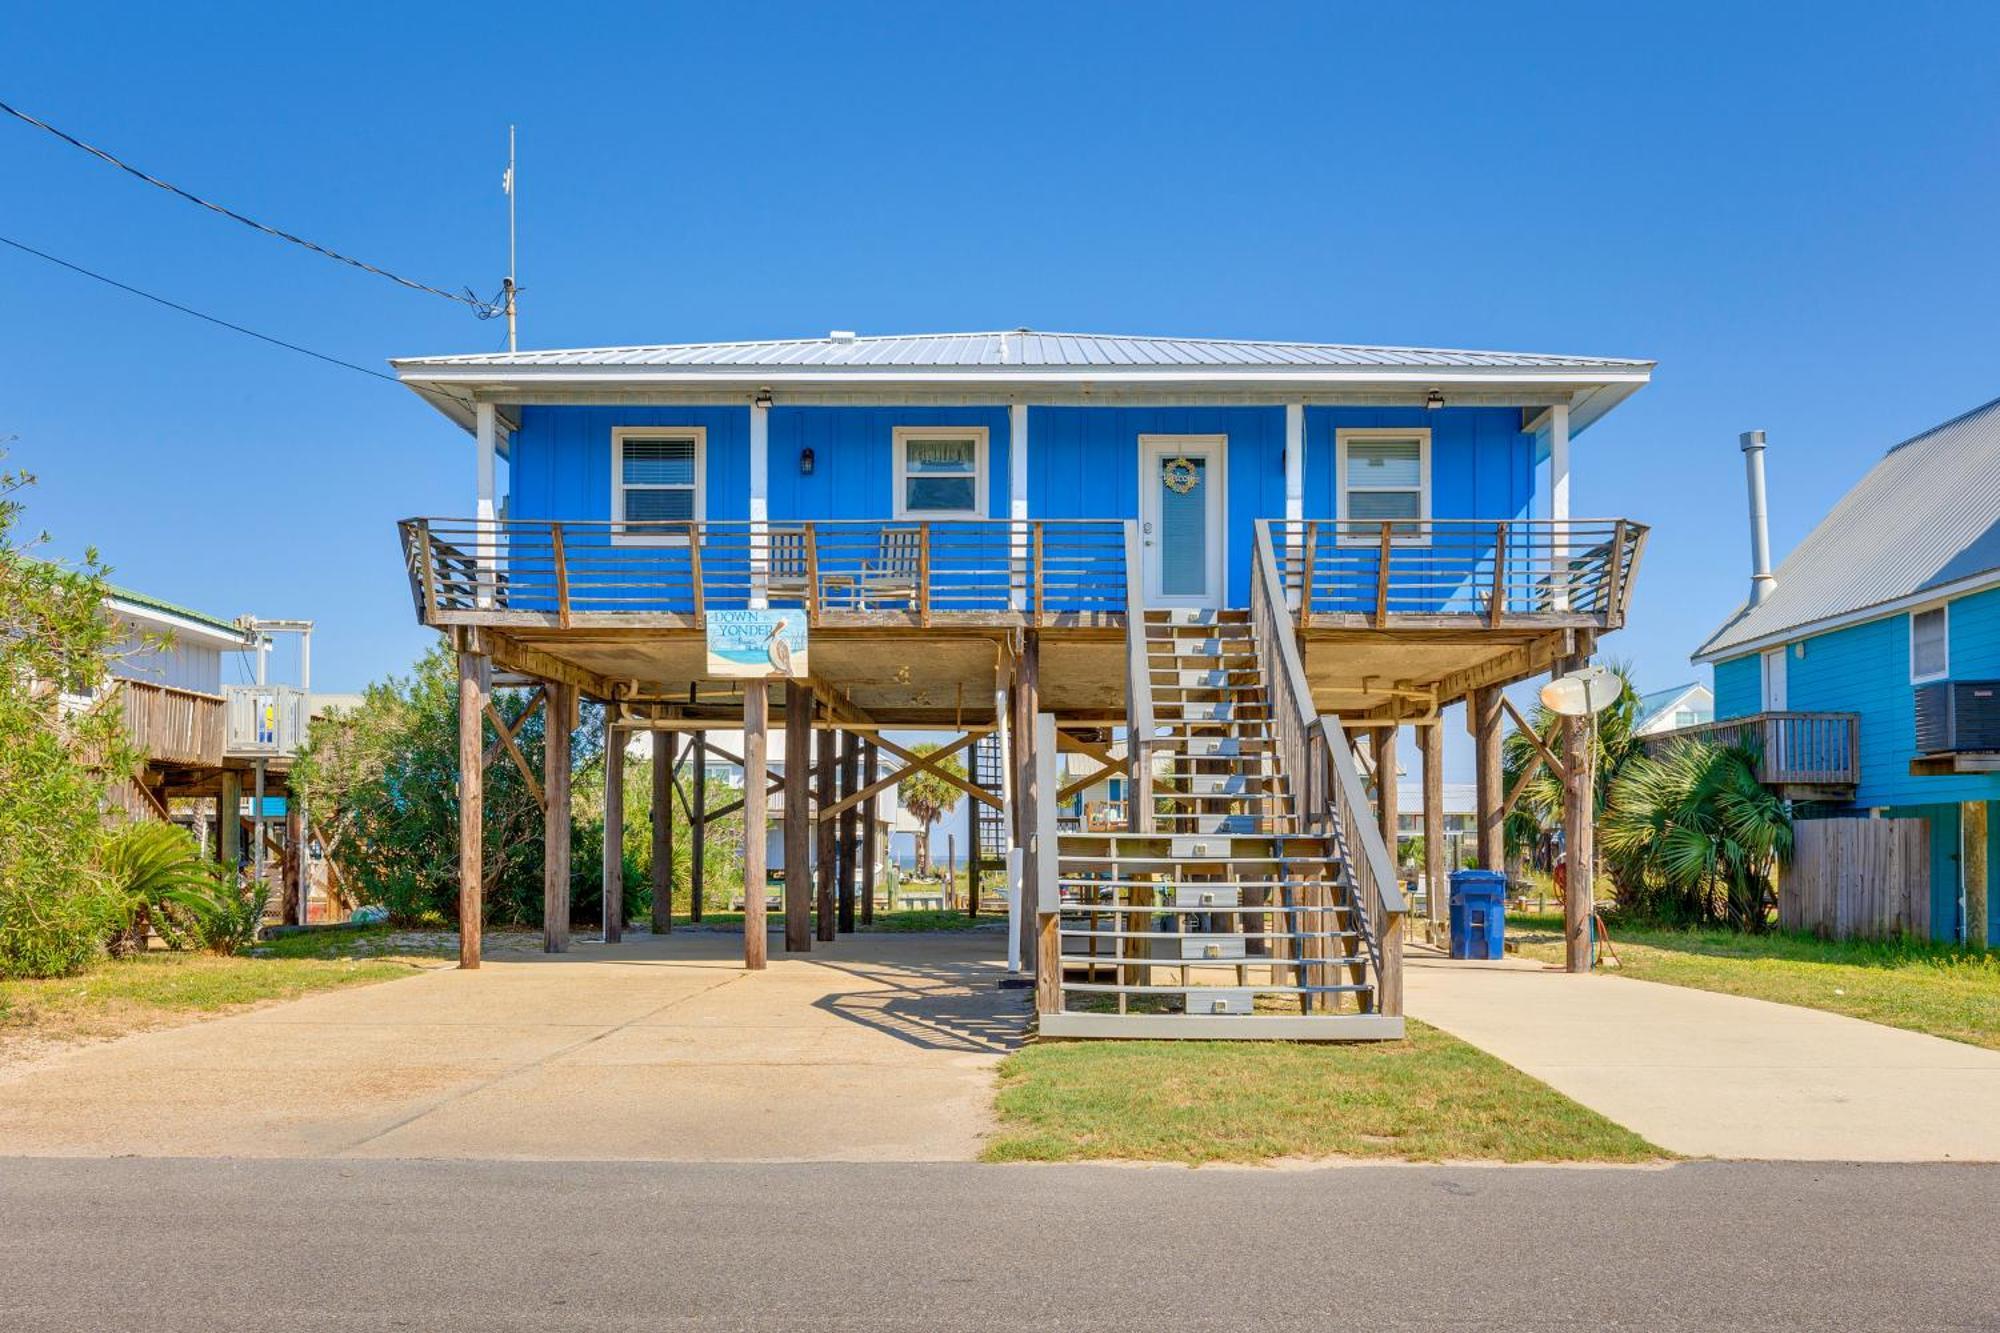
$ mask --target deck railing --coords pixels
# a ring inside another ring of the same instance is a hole
[[[1851,787],[1859,784],[1859,714],[1842,712],[1771,711],[1686,727],[1642,737],[1642,743],[1650,754],[1659,755],[1680,741],[1695,739],[1747,749],[1757,756],[1757,779],[1769,786]]]
[[[1251,619],[1270,694],[1270,712],[1280,771],[1288,774],[1302,831],[1333,838],[1339,859],[1339,882],[1359,909],[1369,959],[1377,975],[1379,1012],[1390,1016],[1403,1013],[1401,935],[1408,908],[1349,743],[1337,715],[1316,713],[1304,672],[1292,618],[1286,611],[1278,564],[1268,524],[1260,524],[1255,537],[1251,593]]]
[[[1505,621],[1595,621],[1609,629],[1624,621],[1647,527],[1624,519],[1372,521],[1313,519],[1297,523],[1259,519],[1259,529],[1269,532],[1289,604],[1302,615],[1352,615],[1379,626],[1399,617],[1476,617],[1496,626]]]
[[[1127,605],[1127,521],[1115,520],[820,520],[801,522],[700,521],[649,523],[418,518],[399,524],[417,612],[426,623],[570,623],[573,617],[700,626],[707,610],[759,605],[804,608],[813,624],[898,620],[925,625],[955,617],[1001,618],[1034,625],[1105,621],[1124,615]]]
[[[224,700],[221,696],[140,680],[122,679],[117,682],[126,731],[133,745],[150,761],[194,765],[219,765],[223,760],[225,731]]]

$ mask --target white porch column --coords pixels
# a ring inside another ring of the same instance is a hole
[[[753,401],[750,410],[749,437],[749,488],[748,511],[750,526],[751,591],[750,604],[754,609],[767,607],[768,551],[768,431],[769,401]]]
[[[482,401],[475,405],[476,449],[476,502],[475,511],[478,547],[474,554],[479,573],[478,579],[477,604],[483,608],[492,606],[496,584],[495,574],[498,552],[497,510],[495,497],[496,483],[497,431],[495,404]]]
[[[1303,517],[1304,407],[1302,401],[1285,404],[1284,471],[1284,515],[1286,530],[1283,545],[1289,548],[1293,559],[1301,558],[1303,550]],[[1301,604],[1298,591],[1291,588],[1287,577],[1287,603],[1294,610]],[[1301,570],[1301,584],[1311,577],[1311,570]]]
[[[1567,610],[1569,605],[1569,565],[1570,469],[1569,408],[1567,403],[1558,403],[1551,407],[1549,419],[1551,488],[1550,503],[1554,565],[1551,604],[1553,610]]]
[[[1011,521],[1012,560],[1014,568],[1012,598],[1014,609],[1023,611],[1029,604],[1028,581],[1028,408],[1026,403],[1017,401],[1010,405],[1009,460],[1009,517]]]

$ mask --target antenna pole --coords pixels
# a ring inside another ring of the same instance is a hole
[[[509,246],[508,270],[503,285],[508,349],[510,353],[517,350],[516,287],[515,281],[517,236],[516,219],[516,126],[509,124],[509,162],[506,178],[508,200]]]

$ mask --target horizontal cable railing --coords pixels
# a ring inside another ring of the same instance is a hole
[[[1613,627],[1623,622],[1647,527],[1624,519],[1505,520],[1441,519],[1398,521],[1310,519],[1298,522],[1259,520],[1270,533],[1288,600],[1302,614],[1357,614],[1382,624],[1391,616],[1428,615],[1475,616],[1496,624],[1508,617],[1547,615],[1595,618]]]
[[[1855,713],[1772,711],[1659,732],[1641,739],[1648,753],[1658,757],[1680,741],[1697,740],[1746,749],[1755,755],[1757,780],[1768,785],[1855,786],[1859,781],[1859,715]]]
[[[493,613],[525,613],[566,623],[575,615],[666,613],[701,619],[708,610],[766,606],[804,608],[814,624],[845,615],[903,617],[926,625],[933,617],[1011,615],[1036,624],[1067,618],[1122,617],[1127,605],[1127,522],[1119,520],[877,520],[624,522],[449,519],[407,519],[400,526],[415,603],[425,621]]]

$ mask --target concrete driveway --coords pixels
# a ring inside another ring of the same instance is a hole
[[[740,970],[741,937],[721,932],[632,937],[617,947],[582,942],[566,957],[505,956],[472,973],[446,969],[67,1053],[0,1076],[0,1154],[772,1161],[954,1160],[974,1157],[988,1127],[992,1067],[1021,1037],[1028,1014],[1027,992],[996,990],[1004,935],[980,931],[937,935],[856,935],[797,958],[773,950],[770,969],[754,976]]]
[[[1866,1161],[2000,1161],[2000,1053],[1808,1008],[1606,975],[1573,976],[1529,962],[1453,963],[1430,951],[1411,950],[1406,969],[1406,1011],[1483,1049],[1673,1152],[1721,1158]]]

